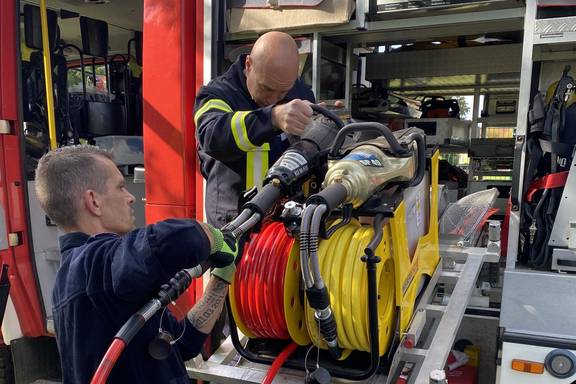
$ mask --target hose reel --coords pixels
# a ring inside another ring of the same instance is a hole
[[[275,216],[272,223],[264,225],[249,238],[230,291],[231,325],[237,324],[238,328],[253,340],[291,340],[302,347],[311,344],[330,351],[331,359],[325,353],[323,360],[332,374],[350,380],[365,380],[377,371],[381,357],[388,352],[395,332],[405,326],[405,321],[397,321],[397,312],[404,320],[407,308],[413,308],[416,298],[414,286],[419,284],[421,273],[429,273],[438,261],[435,203],[430,204],[430,231],[419,240],[415,256],[406,250],[405,231],[399,223],[405,214],[405,207],[401,204],[383,214],[381,209],[371,210],[374,193],[379,196],[385,185],[397,185],[390,192],[402,202],[403,188],[418,185],[423,199],[430,195],[424,190],[429,184],[421,184],[426,171],[425,140],[422,133],[414,130],[391,133],[385,126],[369,123],[349,124],[340,130],[330,149],[321,150],[313,157],[315,164],[296,178],[269,177],[265,186],[244,208],[240,216],[228,226],[240,237],[263,220],[261,216],[273,206],[280,196],[289,197],[312,173],[325,172],[323,191],[307,198],[303,206],[302,191],[287,210],[295,213],[288,220]],[[271,363],[270,353],[259,354],[253,349],[240,345],[237,335],[232,331],[234,345],[242,356],[253,362]],[[345,135],[358,131],[372,131],[380,134],[380,138],[342,148]],[[361,369],[346,367],[349,355],[353,361],[363,352],[370,352],[369,366]],[[437,189],[437,153],[431,172],[432,196]],[[331,226],[325,224],[337,215],[340,206],[349,217]],[[362,216],[373,216],[373,226],[362,225],[354,218],[360,211]],[[285,362],[286,367],[303,369],[301,356]],[[270,175],[283,171],[280,166],[271,168]],[[288,236],[287,231],[296,235],[297,241]],[[364,178],[357,178],[357,169],[363,173]],[[384,223],[384,216],[392,218]],[[401,214],[395,219],[396,210]]]

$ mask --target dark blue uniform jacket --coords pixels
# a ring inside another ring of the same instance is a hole
[[[210,81],[208,85],[201,87],[197,95],[194,107],[200,158],[202,165],[202,172],[207,181],[205,204],[208,221],[212,224],[220,227],[237,215],[238,203],[241,192],[246,189],[246,165],[247,154],[236,142],[231,125],[234,113],[238,111],[250,111],[245,120],[247,138],[253,145],[260,146],[266,143],[270,145],[268,164],[270,167],[290,145],[282,132],[271,125],[271,111],[274,106],[260,107],[253,101],[247,89],[244,71],[245,55],[240,55],[234,64],[222,75]],[[307,100],[314,103],[315,99],[311,89],[298,79],[294,86],[281,103],[296,99]],[[217,104],[212,108],[201,110],[211,100],[222,100],[225,104]]]
[[[210,243],[204,232],[196,222],[188,220],[168,220],[130,232],[124,236],[107,233],[91,236],[80,232],[66,234],[60,238],[62,261],[56,279],[53,295],[53,310],[57,342],[61,359],[64,384],[81,384],[88,383],[116,333],[127,319],[150,299],[154,297],[160,286],[168,281],[179,270],[192,267],[209,257]],[[186,320],[178,322],[167,310],[163,316],[162,329],[170,332],[175,339],[182,334],[181,339],[173,346],[171,355],[164,361],[154,360],[148,353],[148,344],[158,334],[161,310],[144,325],[144,327],[123,352],[112,371],[107,383],[189,383],[183,362],[197,355],[206,336],[197,330]]]

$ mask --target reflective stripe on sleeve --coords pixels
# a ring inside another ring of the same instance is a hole
[[[196,126],[198,125],[198,121],[205,112],[212,109],[217,109],[226,112],[232,112],[231,108],[224,100],[220,99],[210,99],[200,107],[194,115],[194,121]]]
[[[253,151],[259,148],[258,146],[252,143],[249,139],[245,120],[250,111],[240,111],[233,114],[231,122],[231,127],[234,138],[238,148],[245,152]]]

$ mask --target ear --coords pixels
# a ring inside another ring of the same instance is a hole
[[[96,191],[88,189],[84,192],[82,197],[85,209],[95,216],[101,216],[102,214],[101,205],[101,201],[100,197]]]
[[[247,71],[251,71],[252,67],[252,61],[250,55],[247,55],[245,59],[245,70]]]

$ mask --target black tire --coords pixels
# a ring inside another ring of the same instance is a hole
[[[0,384],[14,384],[15,382],[14,372],[11,351],[9,346],[4,344],[0,344]]]

